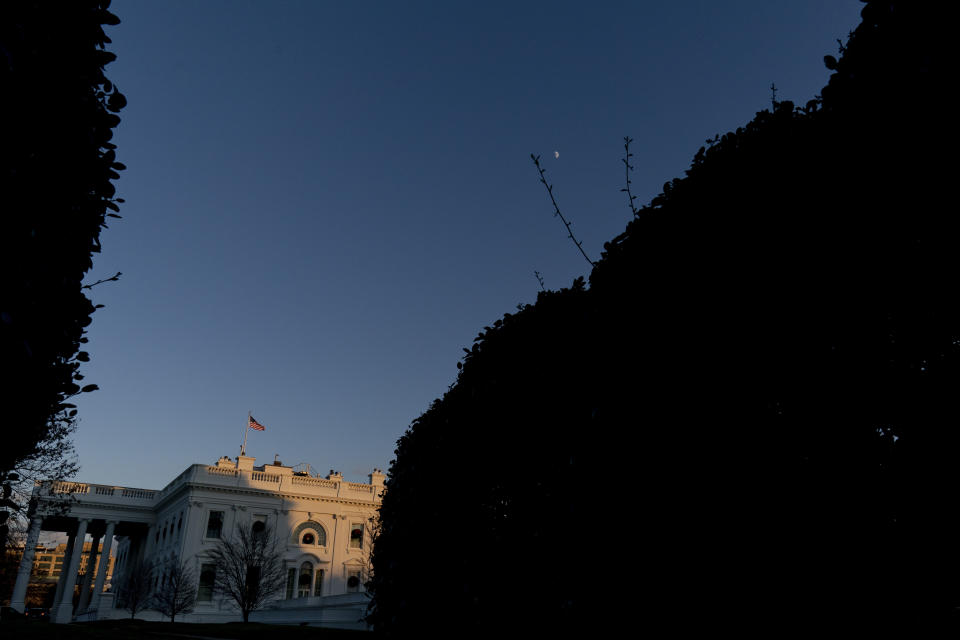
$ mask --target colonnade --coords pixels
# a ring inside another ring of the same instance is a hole
[[[117,520],[99,520],[105,523],[105,529],[97,526],[94,533],[81,586],[81,597],[76,609],[77,614],[98,609],[102,594],[109,563],[109,558]],[[57,623],[69,623],[73,617],[73,596],[87,532],[95,518],[78,518],[76,528],[69,534],[64,563],[56,588],[53,605],[50,612],[51,621]],[[27,588],[32,571],[37,543],[42,526],[42,518],[34,517],[30,524],[11,599],[10,606],[20,612],[24,611]],[[102,538],[103,548],[99,550]]]

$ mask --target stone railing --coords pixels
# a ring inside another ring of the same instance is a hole
[[[251,479],[256,481],[274,483],[280,483],[280,476],[257,471],[253,471],[251,474]]]
[[[373,493],[375,488],[371,485],[363,483],[356,483],[349,482],[345,483],[346,488],[347,488],[353,491],[358,491],[364,493]]]
[[[122,491],[122,497],[132,498],[153,499],[155,492],[150,490],[136,489],[124,488]]]
[[[90,490],[90,485],[75,482],[61,481],[53,482],[50,486],[50,493],[55,494],[87,494]]]
[[[123,503],[134,503],[141,504],[145,501],[153,502],[159,492],[145,489],[62,481],[39,483],[35,490],[36,494],[40,495],[72,497],[80,502],[91,501],[95,502],[100,501]]]
[[[296,485],[310,486],[337,489],[338,484],[336,482],[321,478],[317,478],[302,476],[291,476],[291,484]]]
[[[307,497],[330,498],[343,498],[364,501],[379,501],[382,486],[353,482],[347,482],[338,477],[334,479],[301,475],[288,475],[274,472],[270,469],[254,471],[200,464],[196,464],[189,467],[160,491],[144,489],[63,481],[39,483],[36,489],[39,495],[70,497],[74,500],[135,505],[143,505],[148,502],[157,506],[174,497],[186,485],[195,483],[200,486],[248,487],[252,489],[286,492]]]
[[[212,466],[207,466],[207,473],[210,475],[214,475],[234,477],[240,473],[237,469],[224,468]]]

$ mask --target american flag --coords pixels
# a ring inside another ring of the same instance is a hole
[[[251,416],[249,416],[249,422],[248,427],[253,430],[264,431],[265,427],[259,423]]]

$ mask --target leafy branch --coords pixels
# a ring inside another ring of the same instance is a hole
[[[544,185],[547,190],[555,210],[554,215],[560,218],[567,230],[568,236],[577,247],[585,259],[591,266],[595,266],[595,262],[590,259],[585,252],[580,241],[577,240],[573,234],[570,222],[563,216],[553,195],[553,185],[548,184],[545,178],[545,170],[541,167],[540,160],[540,156],[531,154],[531,158],[537,169],[540,176],[540,180]]]

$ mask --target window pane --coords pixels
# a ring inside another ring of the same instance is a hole
[[[293,598],[297,570],[294,568],[289,568],[287,577],[286,594],[286,599],[290,599]]]
[[[222,530],[224,515],[224,511],[211,511],[209,515],[206,537],[209,538],[220,538]]]
[[[310,595],[310,590],[313,577],[313,565],[309,562],[304,562],[301,566],[300,571],[298,589],[298,597],[306,597]]]
[[[197,600],[201,602],[208,602],[212,600],[214,582],[215,582],[216,569],[214,564],[202,564],[200,573]]]
[[[348,573],[347,585],[348,591],[353,592],[359,591],[361,585],[360,570],[349,570]]]
[[[350,548],[362,548],[363,538],[363,525],[356,524],[352,525],[350,537]]]

